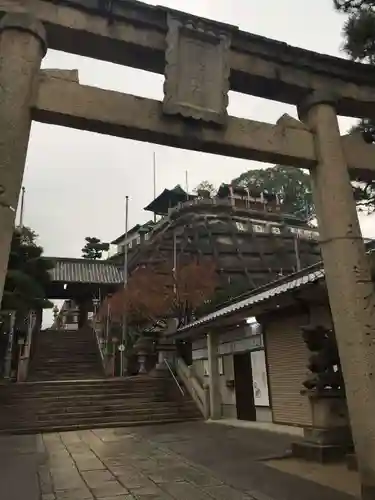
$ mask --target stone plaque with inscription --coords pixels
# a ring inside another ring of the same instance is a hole
[[[226,123],[227,114],[229,83],[230,70],[229,57],[231,38],[231,27],[214,23],[199,19],[168,13],[168,27],[164,92],[163,113],[171,115],[181,115],[187,118],[220,124]]]

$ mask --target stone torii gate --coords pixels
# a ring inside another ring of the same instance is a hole
[[[362,481],[364,499],[375,499],[375,337],[374,292],[350,184],[350,177],[366,180],[373,179],[375,168],[375,148],[354,136],[340,137],[337,116],[375,117],[375,75],[371,67],[290,47],[285,44],[242,32],[235,27],[199,18],[183,13],[130,0],[106,2],[101,0],[0,0],[0,178],[0,290],[2,294],[15,215],[23,174],[32,120],[171,146],[249,159],[308,168],[312,177],[314,198],[320,230],[322,250],[331,307],[345,380],[349,410]],[[166,75],[163,102],[80,85],[77,74],[39,70],[48,47]],[[298,106],[300,121],[284,116],[276,125],[228,116],[227,109],[229,89]]]

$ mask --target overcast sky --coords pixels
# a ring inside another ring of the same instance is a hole
[[[261,167],[259,163],[181,150],[36,123],[33,124],[24,182],[26,193],[24,222],[38,233],[46,255],[79,257],[85,236],[96,236],[106,241],[112,240],[124,231],[124,195],[130,196],[129,225],[150,219],[152,215],[142,210],[151,200],[153,195],[152,172],[152,157],[155,150],[157,161],[157,191],[185,183],[185,171],[188,170],[189,186],[192,190],[204,178],[216,185],[230,180],[246,170]],[[283,41],[293,45],[323,53],[345,57],[340,50],[342,42],[341,31],[345,17],[334,12],[331,0],[231,0],[159,0],[146,2],[154,5],[159,4],[239,26],[240,29]],[[163,77],[144,72],[50,50],[43,63],[43,68],[58,68],[79,69],[80,83],[162,100]],[[230,114],[273,123],[285,112],[296,116],[294,107],[238,94],[230,93]],[[365,236],[375,236],[372,217],[362,224]],[[343,132],[351,124],[352,120],[342,119],[340,124]]]

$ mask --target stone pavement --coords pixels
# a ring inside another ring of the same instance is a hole
[[[0,436],[0,500],[173,500],[289,500],[353,500],[353,497],[270,467],[262,459],[283,455],[290,441],[290,437],[257,430],[238,429],[200,422],[173,425],[46,434],[42,436]],[[40,493],[38,492],[37,475],[39,480]]]

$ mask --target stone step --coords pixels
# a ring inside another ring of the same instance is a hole
[[[34,372],[40,371],[44,371],[48,370],[54,373],[58,372],[59,370],[63,372],[68,372],[69,370],[82,369],[83,372],[86,369],[92,368],[96,368],[100,365],[96,361],[93,363],[81,362],[62,364],[57,363],[39,364],[32,368]]]
[[[97,418],[84,418],[80,420],[58,420],[46,422],[42,421],[36,422],[30,422],[26,421],[0,428],[0,434],[9,433],[24,433],[27,428],[29,434],[43,432],[56,432],[57,429],[61,430],[78,429],[106,428],[113,427],[132,427],[138,425],[155,425],[155,424],[174,421],[179,422],[184,422],[202,419],[196,415],[183,415],[176,413],[159,413],[151,416],[150,415],[128,418],[117,417],[112,415],[105,418],[101,417]]]
[[[183,398],[172,377],[158,378],[142,376],[114,379],[105,379],[94,333],[87,330],[81,332],[45,332],[38,337],[29,373],[29,381],[21,384],[0,385],[0,432],[15,433],[29,433],[76,429],[140,425],[202,419],[195,404],[186,394]]]
[[[87,391],[79,393],[73,391],[57,393],[55,392],[51,392],[38,394],[10,395],[2,395],[0,392],[0,402],[2,406],[8,402],[17,402],[17,404],[23,402],[29,404],[33,402],[36,404],[41,404],[50,401],[60,401],[62,402],[72,400],[82,400],[111,399],[133,400],[135,399],[164,397],[181,396],[181,394],[172,388],[165,390],[160,389],[152,391],[121,391],[112,389],[107,391]]]
[[[104,423],[100,421],[82,423],[66,424],[68,423],[49,425],[47,426],[43,424],[30,425],[26,424],[24,426],[4,428],[0,430],[0,434],[29,434],[55,432],[64,432],[91,429],[111,428],[122,427],[131,427],[155,425],[165,425],[178,423],[188,421],[194,421],[201,420],[201,416],[186,418],[177,417],[169,418],[164,417],[158,418],[154,418],[150,423],[150,420],[136,420],[134,421],[110,420]]]
[[[69,379],[102,377],[104,376],[94,332],[88,329],[84,329],[76,332],[68,331],[45,331],[40,333],[36,339],[35,349],[28,376],[30,381],[59,380],[65,380]]]
[[[202,418],[195,404],[187,395],[182,396],[172,378],[157,378],[137,376],[126,379],[108,379],[47,382],[0,385],[0,432],[22,433],[47,431],[57,429],[83,428],[133,425],[168,421],[182,421]]]
[[[113,387],[130,388],[147,388],[176,386],[174,381],[170,377],[156,378],[148,376],[132,376],[134,377],[118,378],[104,378],[92,380],[93,379],[84,379],[84,378],[73,381],[53,381],[27,382],[15,384],[0,384],[1,391],[8,391],[20,393],[30,391],[40,392],[45,389],[60,390],[71,388],[78,390],[81,388],[92,387],[98,388],[99,387],[109,388]]]
[[[85,417],[93,418],[102,416],[104,417],[112,414],[116,416],[137,415],[152,415],[161,412],[196,413],[197,409],[192,402],[182,401],[180,403],[174,402],[163,402],[154,403],[146,402],[141,405],[128,406],[123,404],[111,406],[104,405],[89,407],[85,407],[47,408],[37,411],[18,412],[12,411],[2,413],[0,416],[0,424],[2,427],[6,423],[13,422],[38,420],[48,421],[56,419],[79,419]]]
[[[74,380],[78,378],[80,377],[78,376],[89,376],[94,379],[95,377],[100,378],[100,375],[96,374],[97,373],[83,372],[84,373],[79,372],[78,373],[66,374],[61,375],[57,374],[50,374],[38,375],[38,374],[30,376],[29,379],[31,381],[41,381],[45,380],[54,381],[54,380],[59,381],[65,381]]]
[[[4,415],[17,410],[37,413],[62,412],[70,412],[78,408],[84,409],[103,408],[130,408],[141,408],[145,406],[156,407],[161,404],[169,406],[185,404],[188,407],[195,404],[191,401],[187,401],[180,399],[166,401],[166,399],[161,396],[152,400],[145,397],[127,400],[117,398],[104,401],[97,399],[89,399],[80,401],[72,400],[67,400],[43,401],[43,405],[40,401],[36,401],[34,405],[26,401],[23,405],[7,404],[1,406]]]
[[[60,347],[55,345],[49,347],[45,346],[36,348],[34,352],[34,357],[42,357],[48,355],[49,353],[53,353],[57,355],[61,353],[62,354],[68,354],[74,356],[89,355],[89,356],[97,354],[97,348],[96,344],[94,345],[89,345],[86,343],[77,347],[83,349],[81,351],[75,350],[77,346],[76,342],[70,346],[65,345]],[[72,353],[72,348],[74,351]]]
[[[45,426],[49,425],[53,426],[57,423],[76,423],[101,420],[105,422],[109,420],[113,421],[120,420],[124,422],[128,421],[143,420],[148,420],[152,421],[154,418],[169,417],[173,416],[187,419],[193,417],[197,418],[200,416],[197,411],[193,409],[171,408],[165,408],[161,407],[150,410],[125,412],[126,411],[117,411],[95,412],[91,413],[87,412],[79,412],[73,413],[55,414],[46,419],[46,415],[31,415],[27,418],[2,419],[0,423],[0,429],[43,423]]]
[[[84,364],[80,364],[78,363],[73,365],[69,365],[64,369],[58,366],[48,365],[39,366],[33,370],[33,374],[41,374],[52,373],[50,374],[58,373],[59,369],[63,373],[72,374],[70,373],[76,372],[80,373],[81,372],[91,372],[96,373],[96,370],[93,370],[93,365]]]
[[[95,379],[60,381],[51,381],[29,382],[21,384],[16,384],[0,385],[0,394],[13,394],[11,395],[35,394],[39,395],[44,393],[59,394],[69,392],[73,394],[81,393],[88,390],[97,393],[97,391],[108,392],[106,391],[133,392],[159,390],[164,390],[170,388],[178,389],[175,383],[171,378],[155,378],[149,377],[148,380],[133,380],[129,381],[125,379],[119,381],[115,379],[105,379],[101,378]]]
[[[78,383],[66,381],[66,383],[56,382],[55,386],[50,383],[46,386],[40,383],[33,385],[29,384],[27,388],[16,385],[11,388],[4,388],[4,390],[0,390],[0,401],[3,405],[6,401],[28,401],[28,402],[41,400],[45,401],[57,399],[60,400],[66,400],[74,398],[78,399],[97,398],[111,398],[115,397],[124,399],[144,397],[157,397],[161,396],[168,397],[182,396],[172,380],[161,384],[139,385],[125,385],[108,383],[102,384],[100,378],[97,383],[93,380],[88,384],[82,385]]]

